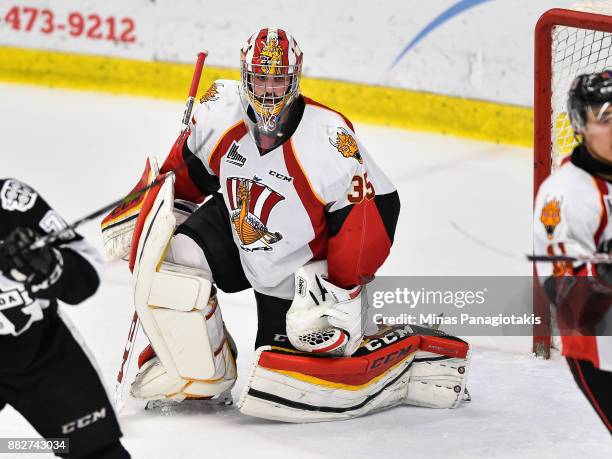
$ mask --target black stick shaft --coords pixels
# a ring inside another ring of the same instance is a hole
[[[74,230],[83,224],[93,220],[100,216],[117,207],[132,201],[148,191],[164,182],[169,175],[173,175],[175,171],[170,171],[167,173],[160,176],[148,185],[136,190],[122,198],[115,201],[75,221],[63,229],[57,232],[48,234],[38,239],[30,246],[30,250],[35,250],[53,242],[66,232]]]
[[[160,176],[148,185],[136,190],[125,196],[75,221],[62,230],[47,234],[35,240],[28,248],[30,250],[36,250],[54,242],[64,234],[77,228],[83,224],[93,220],[118,206],[132,201],[149,190],[163,183],[168,176],[172,175],[179,170],[187,166],[184,164],[173,170],[169,171],[165,174]],[[0,241],[0,248],[5,241]],[[0,249],[0,256],[2,256],[2,252]]]

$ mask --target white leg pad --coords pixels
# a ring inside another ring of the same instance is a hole
[[[455,408],[461,403],[464,393],[471,354],[469,350],[466,358],[441,358],[437,355],[427,352],[418,352],[415,357],[411,371],[408,388],[403,403],[410,405],[432,408]]]
[[[388,334],[373,336],[350,357],[315,357],[311,354],[267,346],[258,349],[253,370],[241,396],[238,406],[243,414],[288,422],[316,422],[349,419],[404,404],[435,408],[456,408],[462,400],[470,357],[468,344],[455,338],[440,336],[422,336],[413,334],[396,326]],[[441,352],[435,353],[428,351],[435,348]]]
[[[217,330],[217,324],[210,324],[213,335],[209,337],[206,314],[217,308],[216,298],[211,298],[211,304],[207,305],[212,285],[209,280],[186,273],[195,269],[191,268],[172,266],[163,263],[159,272],[155,273],[147,308],[154,320],[156,327],[155,333],[160,335],[172,359],[178,373],[181,377],[191,379],[207,379],[214,377],[215,371],[213,355],[225,335]],[[178,273],[179,268],[184,273]],[[169,272],[168,267],[174,270]]]
[[[135,307],[146,334],[156,354],[155,358],[142,367],[132,386],[131,392],[134,397],[144,399],[174,398],[181,399],[190,396],[204,397],[217,395],[232,386],[236,378],[235,364],[215,295],[211,296],[211,283],[206,272],[198,269],[162,262],[176,224],[173,208],[172,180],[166,180],[146,217],[138,244],[133,280]]]
[[[145,329],[157,356],[142,368],[132,387],[132,395],[137,398],[148,399],[166,398],[181,399],[187,397],[204,397],[217,395],[232,387],[236,379],[236,368],[221,314],[215,294],[203,306],[197,301],[191,310],[175,310],[163,307],[165,303],[158,297],[155,305],[148,305],[145,314],[152,319],[153,329]],[[183,308],[187,303],[186,290],[176,294],[179,298],[176,303]],[[210,293],[210,282],[205,279],[198,279],[204,284],[202,288]],[[177,292],[177,288],[171,288],[164,293],[171,300],[170,292]],[[202,289],[192,291],[196,298],[201,298]],[[167,274],[164,263],[160,270],[160,274]],[[173,368],[179,375],[173,375],[167,368]],[[170,282],[166,277],[165,282]]]

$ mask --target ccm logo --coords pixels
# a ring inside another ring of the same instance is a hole
[[[67,434],[73,432],[77,429],[83,428],[95,422],[100,419],[104,419],[106,416],[106,408],[104,407],[99,410],[92,413],[86,415],[80,418],[75,421],[72,421],[62,426],[62,433]]]
[[[373,339],[367,343],[365,347],[370,351],[374,351],[397,341],[402,338],[406,337],[410,333],[405,329],[397,329],[380,338]]]
[[[293,178],[282,174],[272,170],[270,170],[268,174],[283,181],[291,182]]]
[[[411,353],[414,346],[410,345],[400,350],[392,353],[385,356],[375,360],[370,367],[371,370],[385,364],[398,360]]]

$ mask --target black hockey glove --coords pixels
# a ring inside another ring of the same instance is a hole
[[[612,285],[612,264],[600,263],[596,265],[596,270],[598,277],[609,285]],[[612,254],[612,238],[601,242],[597,249],[597,253]]]
[[[5,276],[17,282],[23,283],[31,295],[35,297],[46,297],[45,292],[58,281],[63,271],[63,259],[60,251],[49,245],[30,251],[30,247],[39,236],[31,228],[18,227],[0,244],[0,269]]]

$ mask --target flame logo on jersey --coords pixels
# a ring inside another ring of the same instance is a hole
[[[262,67],[261,66],[262,73],[270,75],[277,75],[281,74],[281,69],[279,68],[282,64],[283,51],[281,46],[279,44],[277,38],[271,37],[263,47],[260,52],[260,60]]]
[[[248,251],[262,250],[267,251],[272,250],[271,245],[281,240],[283,236],[278,232],[270,232],[267,227],[267,222],[273,207],[286,198],[263,184],[256,176],[253,180],[236,177],[229,177],[226,183],[229,203],[231,208],[230,219],[241,242],[241,249]]]
[[[218,95],[218,87],[223,87],[223,83],[213,83],[200,98],[200,103],[204,103],[210,101],[214,101],[218,100],[219,96]]]
[[[355,140],[349,133],[346,129],[341,127],[337,133],[337,136],[335,140],[329,139],[330,144],[336,148],[344,157],[349,158],[354,158],[361,164],[363,164],[363,160],[358,148],[358,146]]]
[[[554,236],[554,232],[557,226],[561,222],[560,209],[560,200],[553,198],[545,203],[542,209],[541,213],[540,220],[544,226],[549,240],[552,240]]]

